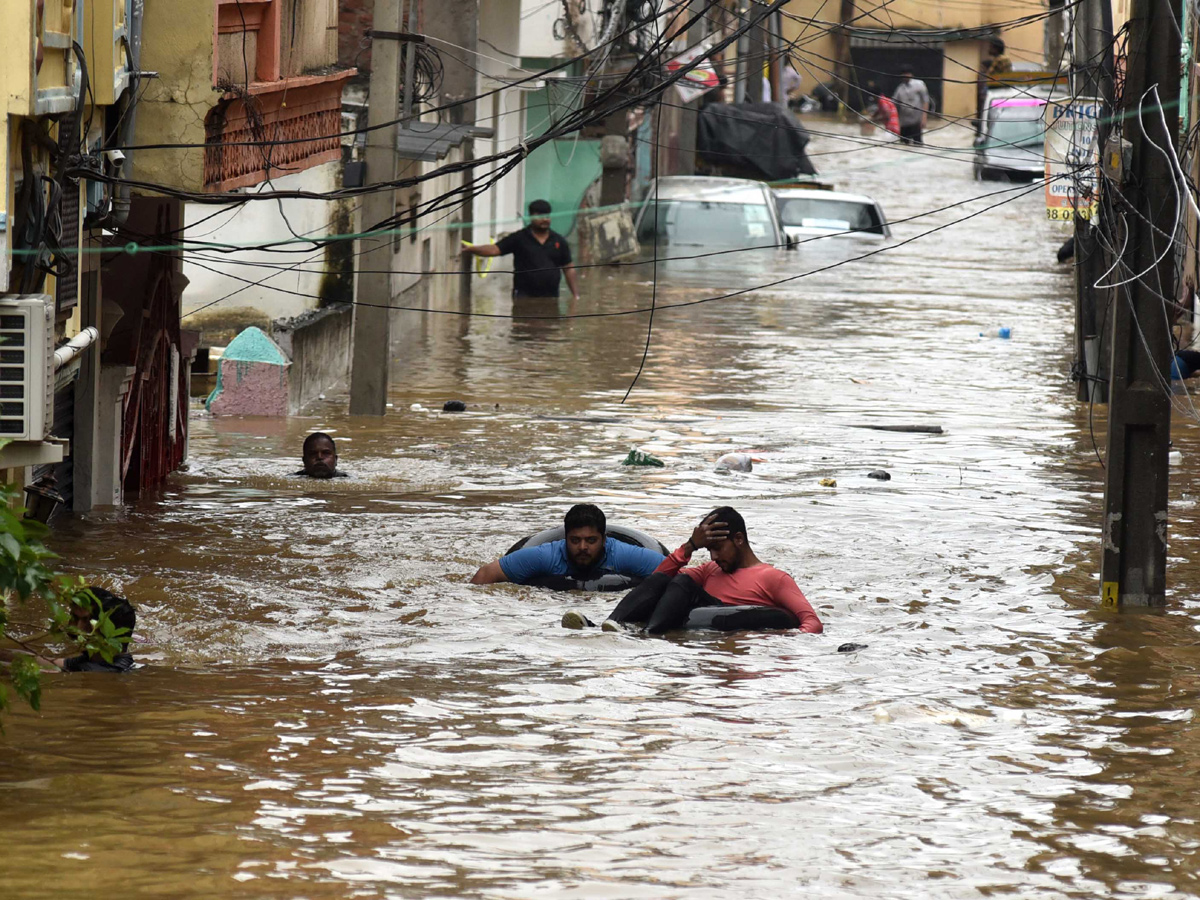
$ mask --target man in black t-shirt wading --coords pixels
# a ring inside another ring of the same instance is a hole
[[[513,255],[513,298],[558,298],[561,278],[564,274],[573,299],[579,299],[577,279],[569,246],[565,238],[550,229],[550,204],[544,200],[536,200],[529,204],[530,223],[528,227],[508,235],[495,244],[470,245],[464,248],[463,254],[487,257]]]

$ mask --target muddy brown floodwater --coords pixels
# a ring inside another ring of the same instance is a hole
[[[895,152],[818,134],[811,148],[823,173],[877,197],[896,224],[886,252],[733,299],[658,312],[648,366],[629,403],[619,404],[641,353],[646,317],[547,320],[426,316],[408,322],[410,346],[395,368],[394,408],[382,421],[347,417],[338,406],[288,421],[193,419],[190,465],[161,492],[121,511],[65,519],[54,542],[73,570],[100,575],[139,603],[142,669],[126,677],[48,676],[42,714],[6,714],[0,792],[6,826],[0,893],[6,897],[339,898],[1195,897],[1200,769],[1196,579],[1198,428],[1179,416],[1172,489],[1171,602],[1165,613],[1117,616],[1097,610],[1097,532],[1102,502],[1103,407],[1090,419],[1068,381],[1072,320],[1069,270],[1053,261],[1062,233],[1044,220],[1039,189],[973,182],[965,152]],[[744,510],[759,555],[793,573],[826,623],[826,633],[646,638],[560,629],[568,605],[602,616],[615,597],[466,584],[475,567],[584,499],[676,546],[702,512],[725,502]],[[678,303],[796,275],[879,247],[848,240],[835,249],[744,254],[660,267],[656,303]],[[577,311],[618,311],[649,303],[647,269],[589,270]],[[312,484],[291,477],[302,435],[317,427],[336,433],[348,479]],[[750,474],[716,474],[713,461],[731,449],[765,458]],[[630,470],[618,464],[632,446],[663,457],[665,469]],[[862,430],[862,423],[942,425],[941,436]],[[495,276],[481,286],[479,311],[510,312]],[[462,415],[426,412],[451,397],[469,403]],[[980,330],[1010,325],[1012,340],[980,339]],[[943,130],[930,138],[964,148],[970,139]],[[834,652],[846,640],[870,645],[855,655]],[[985,199],[929,215],[925,212],[983,194]]]

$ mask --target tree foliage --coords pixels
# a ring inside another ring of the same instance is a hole
[[[41,694],[39,645],[49,639],[64,640],[76,646],[78,651],[111,661],[123,648],[123,638],[128,638],[127,629],[117,629],[81,577],[62,574],[53,568],[52,561],[58,557],[43,544],[49,528],[38,522],[22,518],[24,510],[17,502],[21,494],[17,486],[0,487],[0,645],[7,649],[13,645],[26,652],[14,654],[8,664],[7,685],[0,679],[0,712],[9,709],[12,694],[36,710],[40,708]],[[21,608],[32,600],[42,601],[46,608],[45,619],[33,632],[18,636],[10,617],[13,601]],[[73,625],[72,608],[86,611],[90,624],[86,630]]]

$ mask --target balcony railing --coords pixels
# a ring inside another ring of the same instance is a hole
[[[355,74],[353,69],[322,75],[301,76],[270,83],[253,83],[247,88],[232,88],[206,116],[206,143],[204,165],[204,186],[207,191],[220,192],[253,185],[339,159],[341,155],[341,95],[344,82]]]

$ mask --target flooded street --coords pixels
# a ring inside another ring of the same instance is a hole
[[[0,895],[207,898],[634,898],[1199,897],[1200,825],[1192,794],[1200,787],[1200,660],[1195,583],[1200,429],[1177,415],[1171,505],[1171,601],[1165,613],[1116,616],[1097,609],[1098,533],[1103,497],[1104,408],[1077,403],[1071,382],[1072,271],[1054,262],[1062,227],[1045,222],[1041,186],[973,182],[969,152],[901,152],[858,144],[856,128],[814,124],[813,163],[840,187],[874,195],[893,222],[890,240],[662,263],[654,303],[668,307],[776,281],[771,288],[657,312],[646,371],[622,406],[645,343],[647,316],[512,320],[503,278],[481,280],[475,309],[500,317],[409,316],[409,343],[393,370],[392,409],[383,421],[347,417],[343,402],[291,420],[193,419],[190,464],[161,492],[123,510],[60,519],[53,543],[71,568],[123,591],[138,605],[142,669],[124,678],[47,675],[43,711],[5,713],[0,801],[12,827],[0,869]],[[691,634],[663,640],[558,627],[569,606],[600,619],[619,595],[562,595],[518,585],[469,586],[475,568],[585,500],[676,548],[702,513],[727,502],[743,512],[758,556],[792,573],[825,622],[825,634]],[[582,300],[561,311],[613,313],[650,305],[650,268],[583,269]],[[350,478],[316,483],[293,478],[304,434],[330,430]],[[717,474],[715,459],[733,449],[764,459],[750,474]],[[663,458],[660,470],[619,466],[633,447]],[[942,435],[869,430],[865,425],[940,425]],[[927,139],[969,149],[970,138],[950,127]],[[1008,342],[978,335],[1001,324],[1014,329]],[[438,413],[447,398],[466,401],[466,414]],[[869,645],[857,654],[835,652],[847,640]]]

